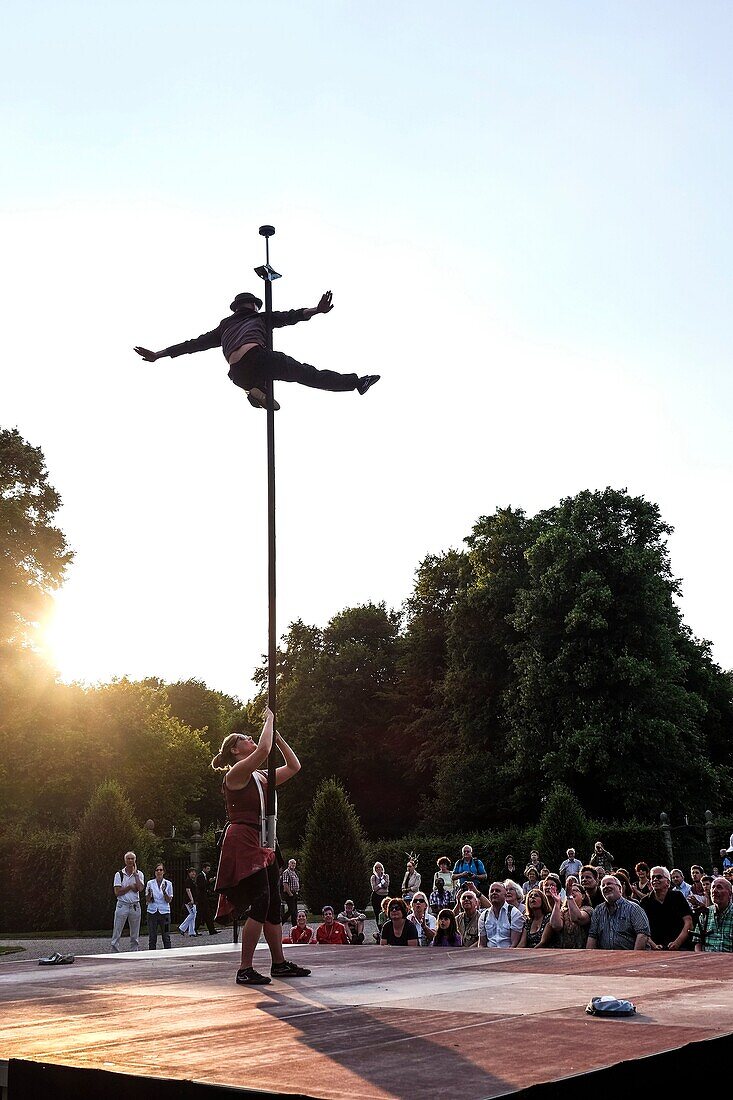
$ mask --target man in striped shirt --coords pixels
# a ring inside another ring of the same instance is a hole
[[[281,875],[280,884],[282,900],[288,911],[288,918],[292,926],[296,926],[298,910],[298,899],[300,886],[299,881],[299,876],[296,869],[296,859],[290,859],[287,866]]]

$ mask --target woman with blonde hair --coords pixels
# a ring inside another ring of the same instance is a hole
[[[279,734],[274,737],[274,715],[268,707],[258,744],[249,735],[233,733],[225,738],[218,753],[212,761],[212,768],[225,772],[222,787],[227,813],[215,886],[219,899],[216,919],[225,922],[241,915],[248,917],[242,931],[241,967],[236,976],[237,984],[249,985],[269,984],[271,979],[253,969],[253,953],[263,931],[272,957],[271,976],[283,978],[307,976],[311,971],[285,960],[282,947],[281,915],[278,870],[273,850],[265,846],[264,827],[268,777],[262,769],[275,743],[285,763],[276,770],[276,788],[286,782],[300,770],[300,763],[294,752]]]

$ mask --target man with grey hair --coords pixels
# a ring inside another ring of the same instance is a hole
[[[728,879],[720,875],[713,880],[711,891],[713,905],[701,911],[697,928],[693,934],[695,952],[733,952],[733,907],[731,903],[733,887]]]
[[[481,911],[478,923],[478,947],[495,948],[514,948],[519,942],[524,926],[524,921],[518,908],[507,904],[505,884],[495,881],[489,888],[490,907]]]
[[[139,947],[139,934],[141,919],[141,895],[145,888],[144,873],[136,867],[136,853],[130,851],[125,854],[125,866],[114,875],[114,890],[117,900],[114,918],[113,935],[110,948],[114,952],[120,952],[119,944],[125,924],[129,922],[129,929],[131,950],[137,951]]]
[[[586,949],[617,950],[646,950],[650,930],[647,916],[639,905],[624,898],[620,880],[612,875],[605,875],[601,882],[601,892],[604,899],[603,903],[594,909],[590,924]]]
[[[651,868],[650,877],[652,891],[641,899],[640,904],[647,916],[650,927],[649,947],[656,950],[679,950],[687,947],[692,927],[692,915],[688,903],[680,892],[671,888],[671,875],[666,867],[656,866]]]

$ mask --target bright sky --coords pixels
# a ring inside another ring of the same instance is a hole
[[[230,382],[219,350],[147,366],[131,350],[135,343],[158,349],[214,327],[237,291],[262,287],[251,269],[265,259],[259,224],[274,223],[275,309],[312,305],[330,287],[335,310],[276,336],[276,347],[319,366],[383,375],[369,395],[327,394],[278,385],[278,631],[297,618],[320,625],[346,606],[374,599],[399,607],[423,556],[459,545],[477,517],[509,504],[534,512],[584,488],[623,487],[657,501],[676,532],[671,541],[673,570],[683,578],[685,619],[725,667],[733,665],[733,609],[727,552],[733,540],[730,339],[733,161],[731,141],[733,7],[727,2],[480,0],[462,3],[251,2],[6,0],[0,54],[0,215],[4,361],[0,421],[43,449],[64,505],[60,521],[77,556],[58,601],[52,641],[62,676],[93,681],[118,675],[196,678],[245,698],[267,639],[265,419]]]

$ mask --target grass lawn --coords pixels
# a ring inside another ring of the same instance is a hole
[[[62,931],[44,931],[9,933],[0,933],[0,943],[4,940],[32,940],[75,939],[111,937],[112,933],[112,929],[106,930],[94,931],[76,931],[72,930]]]
[[[0,946],[0,955],[20,952],[24,952],[26,948],[15,946]]]

